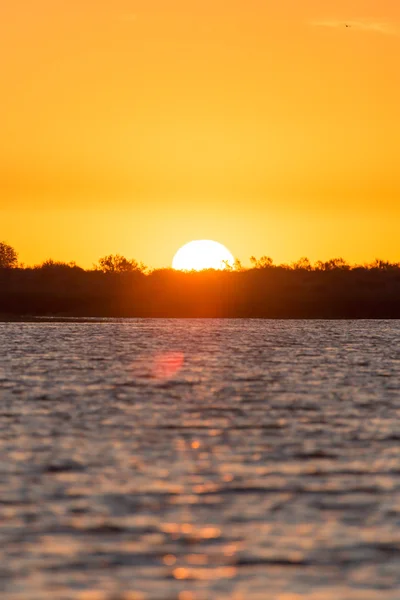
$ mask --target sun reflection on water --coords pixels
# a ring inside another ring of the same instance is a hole
[[[181,369],[184,363],[184,354],[181,352],[174,352],[166,352],[158,355],[154,358],[153,369],[153,375],[155,378],[160,380],[169,379],[175,376]]]

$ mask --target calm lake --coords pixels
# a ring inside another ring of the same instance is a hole
[[[400,321],[326,321],[172,320],[165,319],[73,322],[0,323],[0,589],[8,600],[398,600],[400,596]]]

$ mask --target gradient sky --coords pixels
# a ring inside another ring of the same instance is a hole
[[[250,255],[271,255],[276,262],[297,260],[302,255],[314,260],[342,256],[352,262],[363,262],[378,257],[400,261],[400,116],[400,0],[189,0],[15,0],[0,4],[1,91],[0,182],[0,239],[14,245],[25,263],[32,264],[50,257],[89,266],[105,253],[122,253],[155,267],[170,266],[174,252],[189,240],[211,238],[224,244],[246,264]]]

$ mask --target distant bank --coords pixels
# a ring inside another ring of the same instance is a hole
[[[0,320],[10,320],[43,317],[111,318],[133,317],[206,318],[346,319],[368,318],[381,319],[400,318],[400,266],[378,261],[372,265],[361,267],[350,267],[342,262],[329,261],[316,268],[303,263],[293,267],[259,263],[255,268],[232,271],[206,271],[185,273],[168,269],[146,272],[139,270],[120,272],[86,271],[76,266],[57,264],[40,268],[0,268]]]

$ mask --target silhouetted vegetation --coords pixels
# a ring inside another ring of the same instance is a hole
[[[251,268],[244,268],[237,260],[233,268],[222,271],[181,272],[170,269],[149,270],[142,263],[117,255],[104,256],[91,270],[85,270],[73,263],[66,263],[49,260],[33,267],[18,266],[16,252],[5,244],[0,244],[0,313],[5,319],[23,316],[116,317],[241,317],[264,318],[400,318],[400,264],[379,260],[367,265],[350,265],[340,258],[312,264],[305,257],[290,265],[274,265],[270,257],[251,258]]]
[[[18,263],[18,255],[16,251],[9,245],[3,242],[0,242],[0,269],[9,268],[15,268]]]
[[[144,272],[148,269],[143,263],[139,263],[133,259],[128,259],[118,254],[116,255],[110,255],[100,258],[97,265],[93,268],[103,271],[105,273],[109,273],[114,272],[118,273],[127,272]]]

